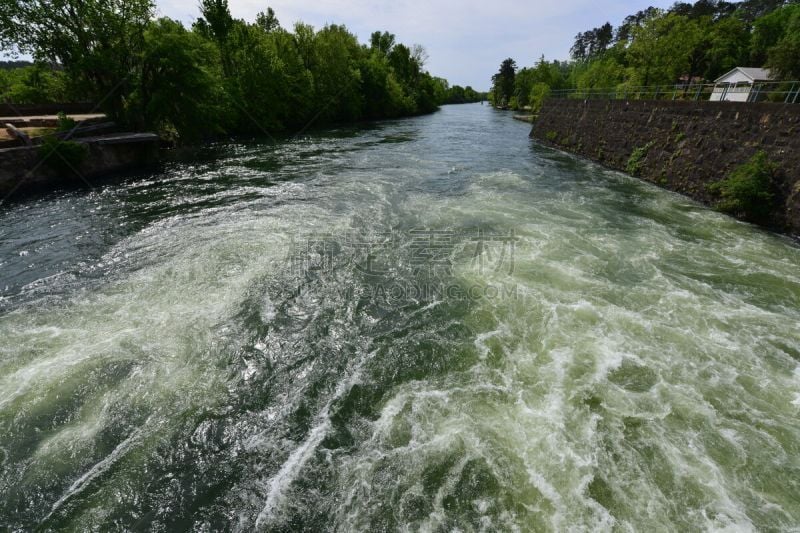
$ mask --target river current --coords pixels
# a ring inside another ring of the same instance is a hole
[[[800,249],[792,241],[726,217],[673,193],[529,141],[529,126],[486,106],[464,104],[423,117],[306,133],[297,138],[219,143],[153,172],[0,206],[0,528],[13,530],[518,531],[776,531],[800,528]]]

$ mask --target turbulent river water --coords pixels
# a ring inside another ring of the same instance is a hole
[[[792,241],[725,217],[677,195],[536,144],[527,138],[529,127],[483,105],[449,106],[431,116],[315,132],[291,140],[240,142],[212,146],[152,173],[0,207],[0,529],[322,531],[796,530],[800,521],[800,251]]]

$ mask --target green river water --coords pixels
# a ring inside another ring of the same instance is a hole
[[[723,216],[679,196],[529,141],[529,126],[482,105],[448,106],[432,116],[314,132],[293,140],[240,142],[212,146],[152,173],[105,183],[90,191],[68,191],[0,206],[0,530],[147,531],[787,531],[800,529],[800,248],[791,241]]]

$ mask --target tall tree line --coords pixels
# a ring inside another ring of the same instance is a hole
[[[446,81],[432,76],[424,69],[427,55],[421,46],[405,46],[387,32],[374,32],[368,44],[361,44],[345,26],[332,24],[319,29],[298,22],[291,30],[282,27],[273,9],[268,9],[249,22],[232,17],[227,0],[200,0],[200,16],[190,29],[169,18],[156,18],[153,0],[0,0],[0,46],[5,51],[33,55],[36,65],[21,69],[0,71],[0,83],[6,99],[17,101],[41,101],[78,95],[95,102],[116,121],[136,129],[154,129],[184,141],[224,133],[252,133],[297,130],[309,124],[398,117],[431,112],[447,100],[451,90]]]
[[[515,108],[529,106],[535,110],[550,90],[570,88],[583,89],[667,85],[701,81],[710,82],[737,66],[752,66],[769,68],[777,80],[800,80],[800,0],[745,0],[739,3],[721,0],[699,0],[694,3],[678,2],[666,10],[650,7],[627,16],[617,28],[608,23],[577,34],[570,52],[571,60],[567,62],[548,62],[542,57],[535,66],[510,73],[506,59],[493,79],[492,96],[496,103],[505,103]]]

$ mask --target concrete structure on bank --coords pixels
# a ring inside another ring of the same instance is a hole
[[[88,154],[76,168],[65,171],[59,168],[56,154],[43,161],[41,146],[24,146],[0,149],[0,199],[5,199],[13,195],[38,191],[47,191],[66,186],[85,186],[93,180],[112,174],[154,164],[158,162],[159,138],[155,133],[117,133],[102,136],[81,138],[73,140],[87,146]]]
[[[754,102],[758,100],[759,91],[758,86],[758,82],[767,82],[773,80],[769,71],[761,68],[741,67],[737,67],[716,80],[714,89],[710,97],[710,101]]]
[[[800,105],[761,103],[670,101],[645,101],[551,99],[545,102],[530,135],[539,142],[592,159],[613,169],[624,171],[631,168],[632,156],[636,157],[635,174],[643,179],[684,194],[707,204],[712,204],[718,199],[709,186],[727,177],[737,167],[762,149],[779,169],[779,175],[775,184],[775,202],[769,225],[800,236]]]

